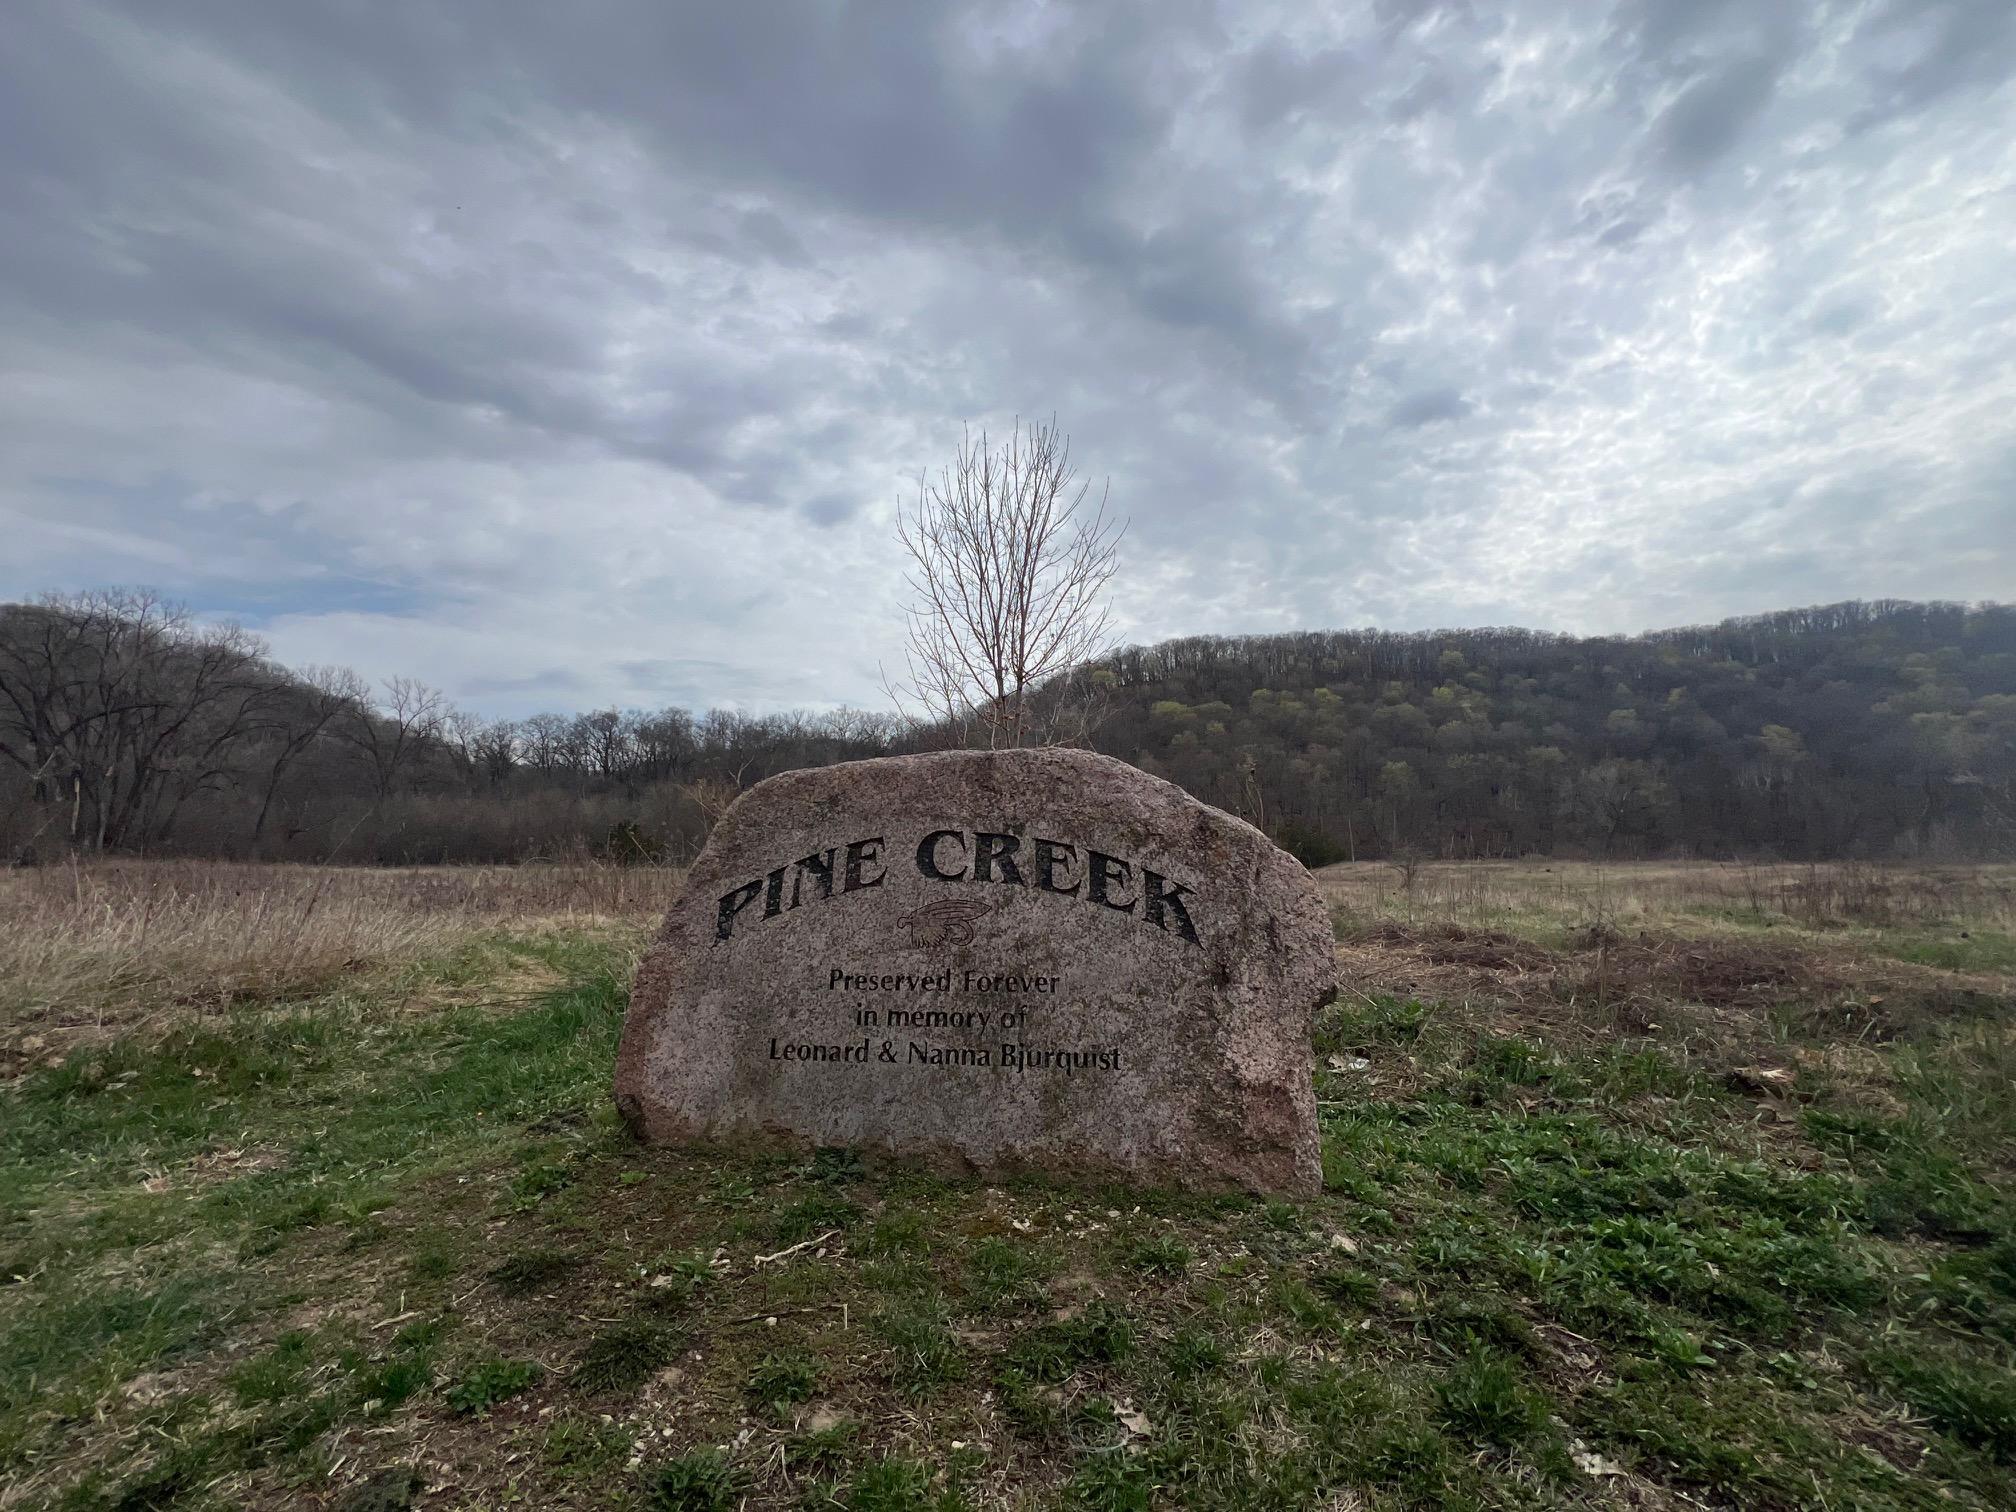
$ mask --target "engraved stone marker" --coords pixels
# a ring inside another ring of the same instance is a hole
[[[950,1169],[992,1173],[1032,1170],[1187,1188],[1314,1192],[1321,1186],[1309,1043],[1313,1012],[1334,994],[1334,948],[1326,913],[1304,869],[1252,827],[1116,760],[1076,750],[1018,750],[901,756],[782,774],[751,788],[721,819],[637,975],[615,1075],[618,1109],[643,1139],[847,1146]]]

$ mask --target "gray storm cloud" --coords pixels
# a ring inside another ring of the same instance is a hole
[[[11,13],[0,81],[0,594],[140,581],[265,631],[284,657],[420,675],[484,712],[671,700],[761,707],[872,701],[901,634],[890,511],[919,469],[946,459],[961,429],[1055,412],[1132,524],[1118,607],[1132,638],[1307,626],[1500,623],[1615,631],[1849,596],[2011,597],[2016,567],[2016,294],[2003,266],[2016,234],[2016,11],[1999,0],[1753,6],[1683,0],[1488,4],[784,7],[394,3],[337,7],[30,2]]]

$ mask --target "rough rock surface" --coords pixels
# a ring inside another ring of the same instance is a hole
[[[618,1109],[645,1140],[843,1146],[972,1173],[1042,1171],[1085,1182],[1118,1179],[1190,1189],[1314,1193],[1321,1183],[1309,1047],[1313,1011],[1334,994],[1335,957],[1327,915],[1303,867],[1250,826],[1118,761],[1082,751],[938,752],[782,774],[751,789],[723,816],[638,972],[615,1075]]]

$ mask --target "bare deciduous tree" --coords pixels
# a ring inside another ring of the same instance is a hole
[[[509,720],[488,720],[469,712],[454,709],[444,723],[443,739],[462,778],[472,791],[494,791],[509,779],[521,758],[519,725]]]
[[[166,839],[184,802],[196,794],[217,791],[236,781],[234,751],[251,737],[286,678],[264,658],[264,644],[233,625],[199,625],[187,610],[146,592],[106,591],[7,606],[0,618],[0,755],[28,774],[31,797],[45,808],[38,834],[49,827],[54,805],[67,807],[67,841],[75,849],[143,848]]]
[[[899,507],[898,536],[911,559],[907,681],[888,688],[900,707],[965,733],[979,725],[990,748],[1083,740],[1092,720],[1094,686],[1083,669],[1112,649],[1106,588],[1116,569],[1125,522],[1108,519],[1104,486],[1096,506],[1085,508],[1090,484],[1079,481],[1065,436],[1051,423],[1016,428],[999,449],[967,432],[950,467],[919,477],[917,496],[908,508]]]
[[[255,845],[263,835],[278,788],[289,767],[316,742],[339,716],[361,717],[368,704],[368,689],[357,673],[341,667],[309,666],[294,676],[291,684],[284,686],[277,710],[266,722],[265,734],[271,752],[259,807],[250,836]]]
[[[357,748],[368,761],[380,802],[390,797],[400,774],[424,748],[439,738],[451,711],[442,692],[407,677],[394,677],[384,681],[385,700],[378,710],[363,705],[341,728],[342,737]]]

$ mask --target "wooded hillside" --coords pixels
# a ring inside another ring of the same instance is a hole
[[[1388,855],[1497,856],[1531,853],[1811,857],[1979,854],[2010,845],[2016,749],[2016,608],[1882,602],[1837,604],[1627,638],[1573,638],[1513,629],[1406,635],[1346,632],[1178,640],[1117,657],[1119,708],[1100,733],[1103,747],[1261,823],[1311,861]]]
[[[1357,631],[1190,638],[1124,651],[1093,671],[1109,705],[1093,744],[1258,823],[1312,864],[1343,858],[1533,854],[1935,858],[2009,854],[2016,845],[2016,607],[1883,602],[1805,609],[1627,638],[1581,638],[1499,629],[1403,634]],[[282,669],[252,635],[202,624],[144,595],[102,594],[0,606],[0,855],[47,859],[77,849],[373,862],[506,861],[587,850],[626,860],[683,859],[737,789],[784,769],[945,743],[862,711],[753,717],[717,710],[596,711],[490,722],[452,709],[438,692],[402,678],[374,690],[345,669]]]

